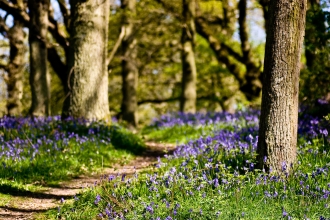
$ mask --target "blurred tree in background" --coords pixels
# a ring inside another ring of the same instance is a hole
[[[134,126],[138,123],[146,123],[159,114],[180,110],[180,103],[184,86],[182,60],[182,30],[188,27],[183,8],[184,3],[189,1],[151,0],[138,1],[131,0],[119,1],[111,0],[109,23],[108,46],[108,55],[107,59],[109,84],[108,89],[109,106],[111,114]],[[193,25],[196,31],[194,38],[194,54],[196,69],[196,111],[232,111],[249,106],[260,107],[265,35],[269,0],[194,0],[195,7],[190,8],[193,18]],[[329,99],[329,18],[328,13],[329,1],[310,0],[306,21],[305,55],[301,64],[301,79],[300,102],[313,103],[320,98]],[[67,64],[70,48],[69,32],[72,27],[70,5],[67,0],[52,0],[49,7],[47,45],[48,70],[51,76],[50,91],[50,106],[51,114],[61,114],[64,99],[69,95],[70,86],[68,82],[70,70]],[[7,30],[19,21],[24,27],[25,33],[29,33],[30,20],[26,0],[17,1],[11,0],[0,0],[1,27],[7,26],[7,29],[1,29],[1,72],[4,80],[9,74],[5,67],[9,65],[10,44]],[[27,114],[32,98],[28,79],[30,74],[28,59],[30,55],[26,51],[20,72],[23,89],[21,114]],[[6,106],[10,101],[10,84],[5,85],[6,91],[2,92],[2,115],[10,113]],[[23,46],[28,47],[26,37]],[[125,101],[133,105],[125,107]],[[124,6],[131,1],[131,7]],[[135,79],[126,82],[122,79]],[[1,80],[2,86],[6,82]]]
[[[30,16],[29,23],[29,50],[30,63],[29,67],[30,71],[30,85],[32,97],[31,108],[30,106],[29,114],[35,116],[46,116],[50,115],[50,76],[48,71],[47,58],[47,47],[48,41],[47,37],[48,23],[48,14],[50,6],[50,0],[28,0],[29,16]]]
[[[320,98],[330,101],[330,31],[329,33],[330,23],[329,2],[314,0],[310,0],[309,4],[309,8],[307,11],[306,23],[305,38],[305,58],[306,56],[305,66],[301,72],[301,82],[300,97],[303,102],[314,103]]]

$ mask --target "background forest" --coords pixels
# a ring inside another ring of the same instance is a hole
[[[198,111],[233,111],[250,106],[260,106],[264,50],[267,16],[267,0],[232,0],[196,1],[195,6],[183,5],[183,1],[149,0],[140,1],[128,0],[114,1],[111,1],[108,41],[108,55],[107,60],[109,84],[109,106],[111,115],[124,120],[130,125],[145,124],[158,115],[171,111],[193,112]],[[32,41],[28,37],[31,26],[29,22],[29,10],[34,10],[34,5],[22,0],[0,0],[0,8],[1,58],[0,62],[1,72],[1,115],[24,115],[33,114],[33,96],[30,90],[44,83],[48,88],[34,91],[45,93],[49,102],[49,111],[45,111],[40,115],[61,115],[63,107],[63,102],[67,94],[67,81],[65,77],[70,73],[67,66],[70,26],[70,3],[64,0],[51,1],[48,10],[48,31],[45,35],[47,51],[47,75],[47,79],[35,78],[35,82],[31,82],[31,69],[29,47]],[[329,1],[310,0],[307,14],[305,39],[301,61],[300,103],[316,104],[318,99],[330,101],[330,92],[329,5]]]

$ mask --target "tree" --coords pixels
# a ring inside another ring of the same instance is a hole
[[[108,85],[107,56],[108,29],[109,9],[110,9],[109,0],[98,1],[94,0],[70,0],[71,11],[70,38],[70,45],[67,63],[69,70],[68,81],[69,79],[69,92],[63,107],[63,117],[69,116],[100,120],[110,120],[109,104],[108,99]]]
[[[30,55],[30,82],[32,97],[32,102],[30,110],[30,114],[34,116],[41,116],[50,115],[50,78],[49,74],[47,70],[47,41],[48,19],[48,13],[50,5],[50,0],[29,0],[28,4],[30,19],[29,33]]]
[[[268,171],[273,170],[280,173],[284,169],[289,170],[291,165],[295,162],[296,158],[297,132],[298,108],[299,79],[300,67],[300,58],[305,26],[305,20],[307,4],[307,0],[279,0],[277,1],[271,1],[269,7],[269,19],[268,23],[265,56],[265,64],[263,80],[262,99],[259,133],[257,155],[258,167],[264,168]]]
[[[124,36],[122,42],[122,60],[121,64],[122,68],[122,95],[121,114],[121,118],[125,121],[132,127],[136,127],[138,122],[137,111],[137,93],[138,77],[137,56],[137,40],[134,33],[134,20],[135,14],[136,0],[121,0],[121,7],[123,10],[122,25],[122,29],[124,32]]]
[[[24,43],[24,39],[26,35],[23,29],[23,23],[15,19],[13,25],[8,32],[8,36],[9,40],[10,48],[9,62],[6,69],[8,74],[7,83],[7,90],[8,94],[7,105],[7,114],[11,116],[16,116],[21,114],[22,109],[22,105],[21,101],[23,93],[23,83],[24,71],[26,62],[24,57],[27,49]]]
[[[308,8],[306,16],[305,43],[305,50],[306,64],[307,68],[303,69],[301,73],[301,97],[304,102],[310,104],[316,104],[318,99],[323,98],[330,100],[330,63],[329,58],[330,52],[329,45],[330,33],[329,35],[330,14],[326,5],[322,5],[319,0],[309,0]],[[320,111],[316,111],[317,114],[326,114],[329,109],[322,107]]]
[[[182,90],[180,104],[180,111],[184,112],[188,112],[195,113],[196,111],[196,81],[197,73],[195,61],[194,46],[195,35],[196,33],[194,21],[195,11],[195,0],[182,0],[183,7],[182,11],[183,23],[181,40],[182,48]]]
[[[7,110],[7,114],[11,116],[16,116],[22,114],[22,107],[23,85],[24,71],[26,63],[25,58],[25,54],[27,50],[25,43],[25,38],[26,34],[23,29],[24,27],[24,22],[22,22],[18,19],[14,18],[12,27],[8,27],[6,23],[7,14],[6,16],[0,18],[0,32],[2,36],[8,38],[9,42],[9,58],[7,64],[0,66],[7,72],[7,76],[5,77],[5,81],[7,85],[7,94],[8,96],[6,106]],[[17,4],[19,8],[23,10],[24,6],[23,1],[12,1]]]
[[[220,65],[224,64],[231,74],[235,77],[239,84],[240,90],[246,97],[250,101],[258,99],[260,96],[262,84],[259,78],[261,78],[261,71],[262,67],[261,63],[252,52],[252,49],[249,45],[246,20],[247,12],[247,0],[241,0],[238,5],[239,13],[240,36],[241,44],[241,50],[239,53],[233,46],[233,35],[235,31],[236,14],[235,11],[236,9],[232,1],[221,1],[220,6],[221,4],[220,14],[215,15],[207,11],[203,11],[202,3],[208,4],[210,1],[203,1],[195,0],[196,8],[196,16],[194,16],[195,20],[196,32],[206,40],[207,40],[214,54]],[[177,8],[170,1],[156,0],[158,2],[168,11],[175,15],[176,15]],[[246,71],[242,68],[242,63],[245,67]],[[177,20],[182,17],[176,16]]]

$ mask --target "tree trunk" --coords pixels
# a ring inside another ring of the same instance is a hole
[[[258,0],[258,1],[262,8],[263,12],[264,22],[264,26],[267,33],[267,29],[269,17],[268,14],[269,14],[268,11],[270,0]]]
[[[71,12],[70,46],[67,64],[70,71],[68,76],[70,83],[69,93],[64,103],[63,110],[63,117],[72,116],[76,118],[82,117],[87,119],[104,120],[111,120],[110,115],[108,97],[108,75],[106,62],[107,58],[107,54],[109,7],[109,0],[95,1],[97,0],[70,0]]]
[[[47,39],[48,17],[48,12],[50,3],[49,0],[29,0],[28,3],[30,18],[29,38],[30,50],[30,82],[32,97],[32,104],[30,110],[30,114],[34,116],[45,116],[50,114],[50,76],[47,70]]]
[[[256,65],[257,61],[253,59],[253,55],[251,51],[251,46],[249,42],[248,30],[247,19],[247,0],[240,0],[238,5],[239,11],[239,17],[238,21],[239,25],[239,32],[241,43],[241,48],[243,55],[243,60],[242,60],[246,67],[246,72],[244,78],[244,82],[240,85],[240,89],[245,95],[247,99],[251,101],[256,98],[260,98],[260,94],[262,89],[262,84],[260,79],[261,77],[261,66]]]
[[[127,122],[130,127],[136,127],[138,122],[137,112],[137,96],[136,92],[138,83],[138,69],[136,64],[137,54],[137,47],[136,49],[137,42],[134,36],[133,31],[134,24],[133,22],[135,11],[136,0],[121,0],[121,7],[124,11],[122,23],[123,27],[122,27],[125,34],[122,43],[122,81],[122,94],[121,115],[121,119]]]
[[[180,111],[184,112],[188,112],[195,113],[196,111],[196,81],[197,73],[194,54],[194,45],[195,33],[196,31],[194,22],[195,10],[195,0],[183,0],[183,13],[182,11],[183,19],[183,23],[181,40],[182,48],[182,91],[180,103]]]
[[[10,55],[9,62],[7,68],[8,75],[7,84],[8,97],[6,106],[8,115],[13,116],[17,116],[21,114],[22,106],[21,100],[23,95],[23,83],[25,59],[24,58],[26,50],[24,43],[25,34],[23,30],[24,24],[15,18],[13,27],[9,31],[8,35],[10,47]]]
[[[269,9],[269,19],[267,30],[268,30],[266,43],[264,76],[263,78],[262,101],[257,156],[258,164],[259,168],[264,168],[268,171],[272,170],[280,174],[285,168],[287,173],[296,158],[297,131],[298,109],[299,75],[300,71],[300,60],[305,24],[305,19],[307,4],[307,0],[279,0],[270,2]]]

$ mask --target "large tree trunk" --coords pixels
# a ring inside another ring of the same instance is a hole
[[[71,14],[70,44],[69,55],[67,63],[70,71],[68,76],[70,83],[69,92],[63,107],[63,116],[83,117],[83,118],[99,120],[110,120],[109,104],[108,99],[108,75],[106,62],[107,56],[107,45],[109,10],[109,0],[95,1],[97,0],[70,0]]]
[[[13,27],[9,31],[8,35],[10,47],[10,55],[9,62],[7,68],[8,76],[7,80],[7,85],[8,97],[6,106],[8,115],[12,116],[16,116],[21,114],[21,110],[22,105],[21,101],[23,93],[23,82],[25,61],[24,57],[27,49],[24,44],[24,40],[25,34],[23,30],[24,24],[15,18]]]
[[[296,157],[298,106],[299,78],[301,49],[303,40],[305,24],[305,19],[307,4],[307,0],[277,0],[270,3],[269,8],[270,16],[267,29],[268,30],[266,43],[264,76],[263,79],[262,100],[259,135],[258,146],[258,164],[260,168],[264,168],[268,171],[272,170],[279,173],[285,169],[289,170],[291,164],[295,163]]]
[[[122,43],[122,95],[121,114],[121,118],[125,121],[132,127],[136,127],[138,122],[137,111],[137,96],[136,92],[138,83],[138,69],[136,64],[137,54],[137,47],[136,49],[137,42],[134,36],[133,31],[134,24],[133,22],[135,11],[136,0],[121,0],[121,7],[124,11],[122,23],[123,27],[122,27],[125,34]]]
[[[183,23],[181,42],[182,46],[182,91],[180,103],[180,111],[184,112],[188,112],[195,113],[196,111],[196,81],[197,73],[194,54],[194,45],[195,33],[196,31],[194,22],[195,10],[195,0],[183,0]]]
[[[32,104],[30,110],[30,114],[34,116],[44,116],[50,114],[50,76],[47,70],[47,36],[48,20],[49,0],[29,0],[28,3],[30,18],[29,38],[30,50],[30,81],[32,97]]]

